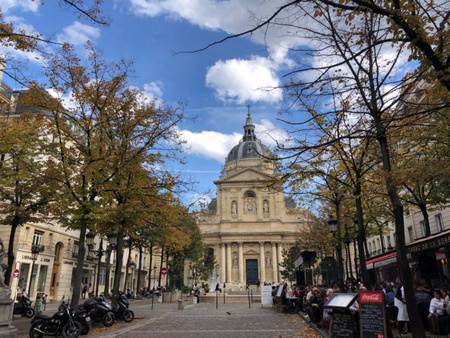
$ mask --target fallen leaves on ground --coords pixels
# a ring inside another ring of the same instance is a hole
[[[93,326],[89,332],[89,334],[99,334],[103,332],[108,331],[112,329],[116,329],[121,327],[129,325],[131,323],[123,322],[116,322],[111,326],[107,327],[100,324],[101,325],[95,324],[97,325]],[[132,323],[140,321],[135,319],[134,319]]]

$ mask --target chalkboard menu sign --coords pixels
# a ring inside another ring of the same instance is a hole
[[[353,337],[354,322],[354,318],[349,310],[341,310],[333,309],[333,315],[332,338],[344,338]]]
[[[385,308],[384,296],[383,292],[360,292],[359,298],[360,310],[360,327],[361,337],[367,337],[382,338],[387,337],[387,329],[385,312],[386,306]]]

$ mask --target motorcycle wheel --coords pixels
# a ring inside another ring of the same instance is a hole
[[[104,326],[109,326],[113,325],[115,321],[115,317],[113,313],[112,312],[108,312],[104,314],[102,318],[102,322]]]
[[[32,324],[29,331],[29,337],[32,338],[40,338],[44,336],[42,333],[35,331],[35,327],[39,325],[41,323],[37,322],[33,324]]]
[[[66,323],[63,327],[61,333],[64,338],[76,338],[81,334],[82,330],[82,328],[81,323],[80,323],[77,321],[73,321],[73,325],[71,322]]]
[[[29,318],[33,317],[35,313],[35,310],[32,308],[30,307],[26,310],[25,315],[28,319]]]
[[[81,323],[82,328],[81,335],[86,335],[88,334],[90,330],[90,326],[86,323]]]
[[[123,314],[123,316],[122,316],[125,322],[130,322],[134,320],[134,312],[132,310],[126,309]]]

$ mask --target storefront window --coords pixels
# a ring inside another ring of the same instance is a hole
[[[40,292],[44,292],[45,290],[46,280],[47,276],[48,266],[46,265],[42,265],[41,264],[38,278],[37,291]]]
[[[19,292],[26,291],[28,280],[29,273],[30,269],[30,264],[26,263],[22,263],[21,268],[20,266],[20,271],[18,285],[18,290]]]

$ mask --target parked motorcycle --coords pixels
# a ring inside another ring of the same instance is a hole
[[[102,293],[100,298],[96,299],[92,298],[84,302],[83,306],[88,312],[89,310],[90,317],[94,323],[98,323],[102,322],[103,326],[109,326],[113,325],[115,321],[115,317],[112,305],[106,299]]]
[[[27,293],[23,292],[19,302],[15,303],[14,304],[13,314],[20,314],[25,317],[30,318],[34,316],[35,312],[31,305],[32,303]]]
[[[134,317],[134,313],[133,311],[129,309],[129,301],[127,297],[123,292],[119,291],[119,292],[115,297],[116,303],[117,301],[117,306],[113,307],[115,316],[117,318],[123,319],[125,322],[129,322],[133,321]]]
[[[77,338],[81,334],[82,330],[81,323],[73,318],[73,312],[70,311],[69,305],[65,303],[64,298],[56,313],[51,317],[46,315],[40,314],[34,317],[29,332],[29,338],[39,338],[45,336],[56,336],[61,335],[65,338]]]
[[[92,327],[92,324],[89,311],[86,310],[83,305],[79,305],[76,309],[70,311],[73,311],[73,316],[76,321],[80,322],[82,329],[81,335],[87,335]]]

